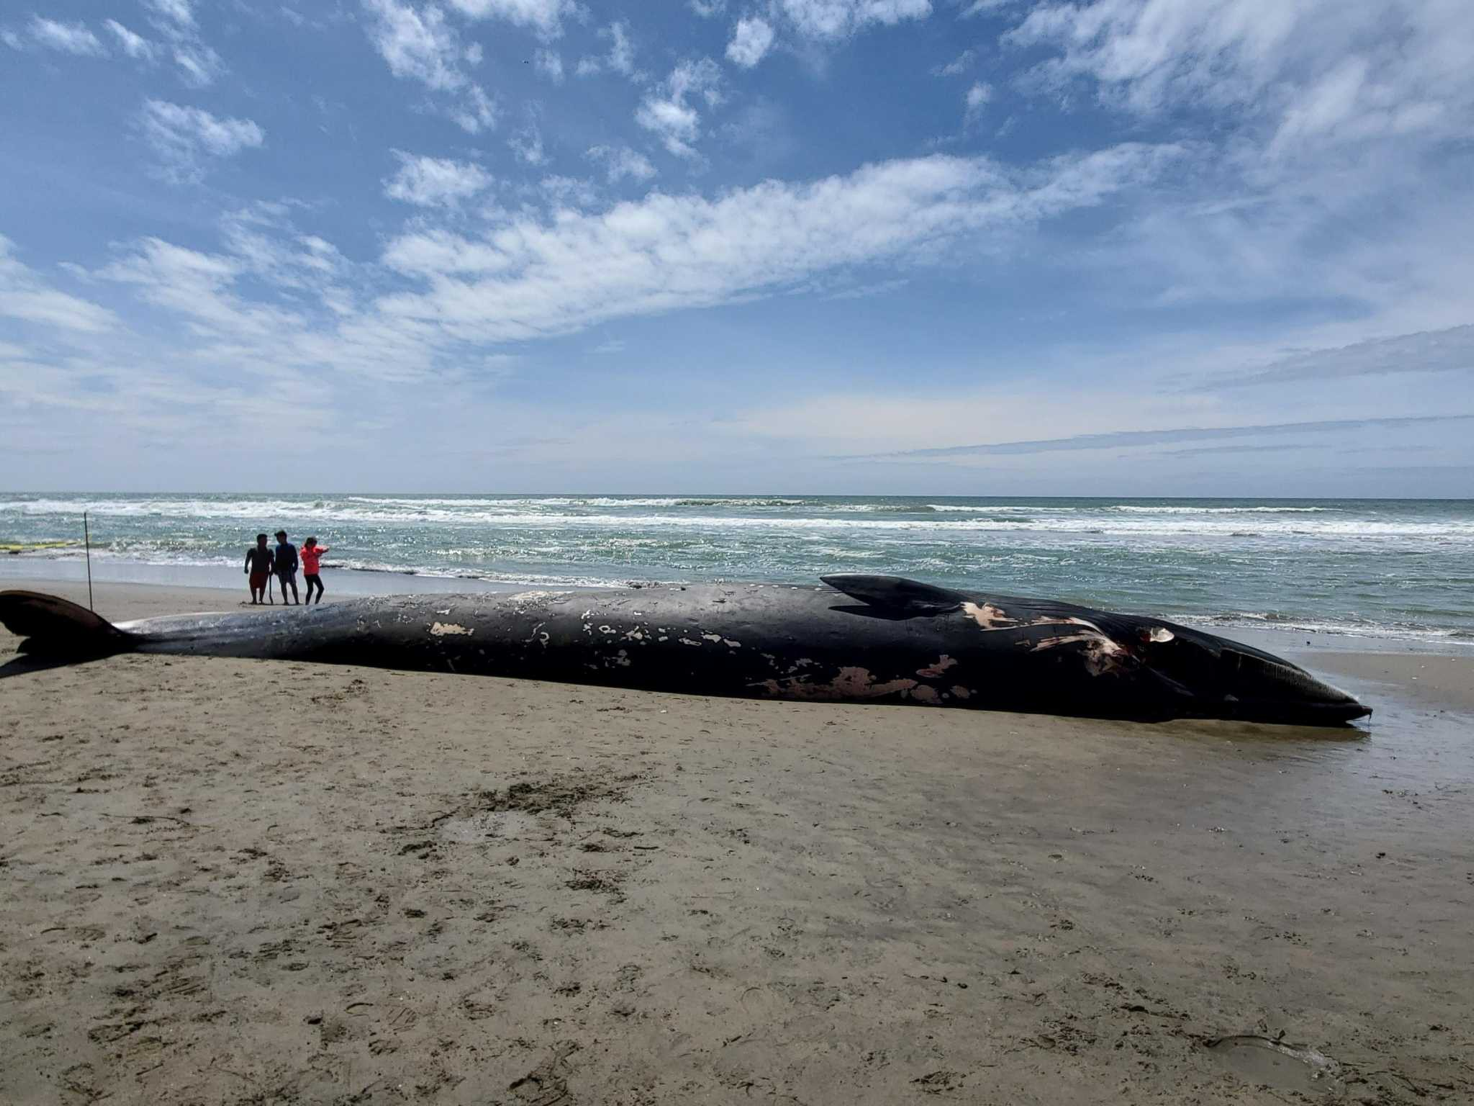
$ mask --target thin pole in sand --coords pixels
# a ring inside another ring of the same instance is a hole
[[[88,526],[88,513],[84,510],[84,539],[89,595],[89,610],[95,610],[93,602],[93,590],[90,566],[90,534]]]

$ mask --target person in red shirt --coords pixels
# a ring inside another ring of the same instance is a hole
[[[316,601],[320,604],[324,590],[319,573],[321,556],[328,552],[328,546],[318,546],[315,536],[309,536],[305,540],[300,551],[300,556],[306,587],[306,604],[313,603],[313,589],[316,588],[317,596]]]

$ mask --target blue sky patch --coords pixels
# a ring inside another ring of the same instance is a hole
[[[562,0],[291,0],[55,2],[0,15],[0,462],[14,488],[911,492],[937,494],[1468,495],[1474,483],[1473,305],[1474,6],[1459,0],[1081,0],[698,0],[619,6]]]

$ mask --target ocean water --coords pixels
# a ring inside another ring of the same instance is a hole
[[[1048,596],[1211,626],[1270,628],[1474,646],[1474,501],[971,498],[934,497],[487,495],[76,495],[0,493],[0,542],[26,545],[80,539],[82,511],[89,511],[95,566],[210,566],[237,571],[255,533],[285,527],[297,543],[310,532],[332,548],[324,563],[329,582],[369,573],[471,580],[518,586],[616,586],[632,581],[763,580],[805,581],[830,572],[873,572],[1004,594]],[[76,561],[79,547],[28,550],[7,562]]]

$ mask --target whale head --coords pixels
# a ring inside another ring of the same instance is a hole
[[[870,617],[900,620],[948,619],[963,636],[949,652],[984,669],[996,667],[1000,648],[1040,659],[1054,690],[1072,673],[1071,694],[1082,712],[1095,709],[1141,717],[1190,716],[1335,726],[1372,713],[1352,696],[1286,660],[1256,648],[1162,620],[1118,614],[1051,601],[960,592],[897,577],[843,574],[822,576],[825,583],[865,605],[860,609]],[[1079,662],[1064,669],[1052,664],[1071,656]],[[969,658],[969,641],[977,659]]]
[[[1324,681],[1290,661],[1248,645],[1171,624],[1140,620],[1138,654],[1146,665],[1187,691],[1211,716],[1256,721],[1308,724],[1340,724],[1372,714],[1372,710],[1348,693]]]

